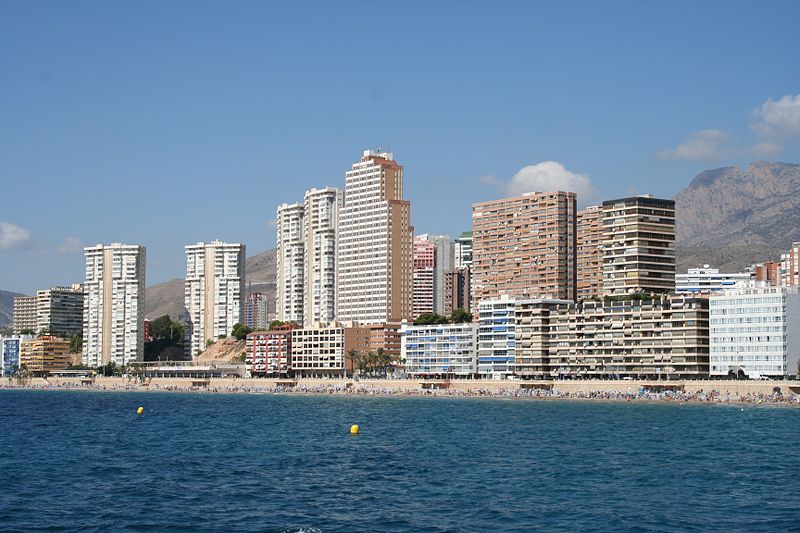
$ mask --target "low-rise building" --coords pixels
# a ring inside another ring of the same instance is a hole
[[[291,334],[291,370],[296,377],[343,377],[353,372],[353,361],[350,355],[351,351],[360,352],[369,350],[369,332],[365,327],[352,323],[331,322],[327,324],[318,324],[311,328],[294,329]]]
[[[463,323],[461,324],[417,325],[404,324],[402,330],[402,357],[405,361],[406,373],[414,377],[427,378],[472,378],[477,372],[477,347],[478,325],[473,323]]]
[[[752,274],[748,272],[736,273],[720,273],[719,269],[713,268],[706,264],[701,268],[696,268],[688,269],[687,273],[683,274],[676,274],[676,293],[714,293],[733,288],[738,284],[747,283],[751,280]]]
[[[288,376],[292,370],[291,349],[292,331],[301,327],[293,323],[288,323],[267,331],[258,331],[248,334],[246,342],[246,366],[251,376]]]
[[[486,299],[479,302],[478,309],[479,336],[478,341],[478,373],[480,377],[492,379],[504,379],[513,374],[515,359],[515,317],[516,303],[515,299],[503,294],[499,299]]]
[[[26,336],[16,335],[14,336],[0,336],[0,377],[7,377],[14,376],[18,371],[20,363],[21,342],[32,339],[32,336]]]
[[[800,295],[798,287],[772,286],[754,283],[749,286],[729,290],[710,298],[710,372],[711,376],[745,375],[752,378],[764,376],[774,377],[799,374],[798,362],[800,358]]]
[[[71,358],[69,354],[69,341],[58,337],[45,335],[39,337],[26,340],[21,343],[20,350],[20,366],[24,364],[35,375],[45,375],[52,371],[63,370],[70,364]]]

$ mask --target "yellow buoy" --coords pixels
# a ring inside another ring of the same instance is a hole
[[[138,406],[137,413],[138,415],[142,415],[144,412],[144,408],[140,406],[139,408]]]
[[[360,429],[358,425],[355,424],[351,426],[350,431],[351,435],[358,435],[360,431]]]

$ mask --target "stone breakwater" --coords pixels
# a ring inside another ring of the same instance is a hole
[[[93,380],[83,380],[71,378],[34,379],[22,385],[11,378],[0,382],[0,388],[20,388],[62,390],[127,391],[268,394],[301,394],[367,396],[448,397],[453,398],[557,399],[627,401],[651,401],[707,403],[740,403],[790,405],[800,405],[800,381],[730,381],[724,380],[684,381],[615,381],[607,380],[520,382],[480,381],[476,380],[452,381],[384,380],[284,380],[223,378],[201,381],[185,378],[154,378],[145,383],[122,377],[98,377]]]

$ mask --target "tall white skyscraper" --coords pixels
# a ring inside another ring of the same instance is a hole
[[[230,335],[235,324],[244,321],[245,267],[245,245],[237,243],[227,243],[215,240],[210,243],[199,243],[186,246],[185,311],[186,328],[185,333],[185,354],[193,356],[206,348],[207,341]]]
[[[339,211],[343,201],[343,192],[338,189],[330,187],[322,189],[313,189],[305,193],[304,204],[304,246],[305,264],[304,287],[304,323],[308,327],[316,323],[334,321],[336,317],[337,255],[337,240]]]
[[[454,244],[451,238],[447,235],[442,235],[422,234],[415,238],[427,241],[435,245],[436,249],[436,254],[434,270],[434,291],[433,312],[440,314],[444,313],[445,305],[445,295],[444,290],[445,284],[444,277],[446,272],[453,270],[454,266]]]
[[[304,319],[305,255],[304,242],[304,205],[300,203],[282,204],[277,208],[277,268],[276,272],[277,282],[277,316],[279,320],[302,323]]]
[[[391,153],[367,150],[346,174],[344,200],[339,219],[338,281],[338,295],[337,312],[339,320],[373,324],[398,321],[411,318],[412,268],[412,251],[413,229],[410,222],[410,202],[403,200],[403,167],[396,162]]]
[[[113,243],[109,245],[98,245],[85,248],[86,269],[84,291],[83,334],[83,364],[90,366],[100,366],[112,362],[120,365],[143,360],[144,336],[145,281],[146,250],[144,246]]]
[[[464,231],[459,237],[455,239],[454,246],[454,265],[455,269],[468,268],[472,266],[473,260],[473,236],[471,231]]]

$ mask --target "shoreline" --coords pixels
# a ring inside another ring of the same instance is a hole
[[[255,395],[396,398],[485,399],[523,401],[567,401],[601,403],[653,403],[679,405],[715,405],[773,407],[800,407],[800,394],[780,395],[749,394],[745,396],[722,394],[715,390],[706,392],[644,391],[622,391],[611,389],[596,389],[571,392],[537,389],[506,388],[484,389],[411,389],[356,386],[327,385],[310,387],[302,384],[294,387],[237,385],[199,387],[195,386],[120,384],[98,384],[92,385],[63,382],[56,384],[45,383],[29,384],[0,384],[0,390],[63,391],[155,393],[222,395],[239,394]]]

